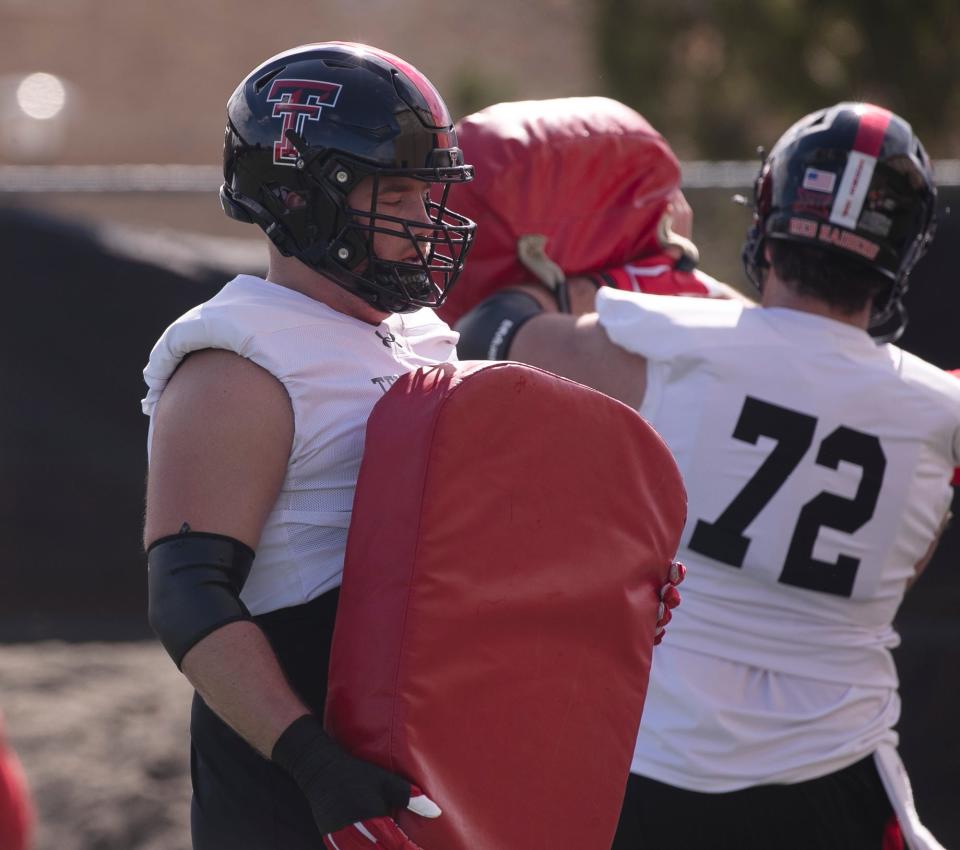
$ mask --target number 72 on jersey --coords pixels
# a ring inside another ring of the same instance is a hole
[[[823,491],[805,503],[799,512],[779,578],[780,583],[846,597],[851,597],[860,559],[841,553],[833,563],[814,558],[814,548],[821,528],[831,528],[849,534],[856,532],[874,516],[888,462],[878,437],[840,425],[822,439],[816,449],[815,464],[836,470],[841,462],[857,465],[863,472],[856,492],[851,498]],[[689,549],[735,568],[742,567],[752,539],[743,534],[798,468],[813,443],[817,424],[815,417],[747,396],[732,435],[734,439],[756,445],[761,436],[775,440],[775,446],[753,475],[714,521],[698,520],[688,544]]]

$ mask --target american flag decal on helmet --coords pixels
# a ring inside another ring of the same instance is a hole
[[[805,172],[802,184],[802,188],[813,191],[827,193],[832,193],[836,182],[836,175],[832,172],[814,168],[808,167]]]

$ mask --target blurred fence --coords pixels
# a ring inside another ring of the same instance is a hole
[[[0,165],[0,193],[101,192],[207,192],[215,190],[223,178],[219,166],[186,165],[136,164],[132,165]],[[758,161],[715,161],[694,160],[681,163],[684,189],[733,189],[750,187],[758,171]],[[935,160],[934,169],[938,185],[942,187],[960,186],[960,160]]]

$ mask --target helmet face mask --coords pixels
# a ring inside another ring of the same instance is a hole
[[[880,341],[897,339],[907,322],[902,299],[907,290],[909,274],[934,235],[936,194],[929,158],[907,122],[890,112],[870,104],[842,103],[800,118],[780,139],[765,158],[754,186],[754,216],[741,254],[748,278],[760,289],[767,272],[766,241],[771,238],[821,247],[828,253],[846,257],[886,278],[890,284],[874,297],[869,332]]]
[[[372,47],[334,42],[298,47],[267,61],[244,80],[229,101],[221,201],[228,216],[258,224],[282,254],[292,256],[383,312],[404,312],[441,305],[461,269],[475,232],[475,224],[447,207],[450,186],[472,179],[473,169],[464,163],[448,111],[429,81],[405,61]],[[404,217],[380,202],[386,190],[400,182],[405,192],[422,196],[415,217]]]
[[[340,268],[335,272],[338,283],[345,280],[359,291],[370,292],[378,305],[391,312],[404,312],[407,307],[436,307],[442,304],[454,276],[458,274],[473,233],[473,223],[446,207],[450,183],[417,177],[405,173],[384,171],[373,174],[367,187],[362,185],[348,197],[344,209],[346,221],[333,238],[331,245],[333,260]],[[390,186],[390,178],[420,182],[422,189],[411,187],[401,191],[418,193],[423,215],[419,218],[405,217],[382,211],[382,185]],[[441,183],[438,202],[430,198],[430,187]],[[359,194],[365,203],[354,207],[354,196]]]

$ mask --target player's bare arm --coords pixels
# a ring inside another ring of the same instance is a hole
[[[579,316],[594,312],[598,284],[594,279],[584,276],[574,276],[566,279],[565,283],[569,305],[569,313],[574,316]],[[526,293],[537,301],[544,312],[549,313],[561,312],[556,295],[545,286],[537,283],[528,283],[509,288]]]
[[[162,395],[155,417],[147,495],[145,544],[179,532],[185,522],[193,530],[232,537],[254,550],[283,480],[293,435],[293,416],[289,398],[279,381],[257,365],[231,352],[207,349],[190,356],[176,372]],[[309,711],[289,687],[262,632],[253,623],[243,620],[226,624],[195,643],[182,659],[182,669],[210,707],[260,752],[268,756],[278,736],[294,720]]]
[[[509,359],[540,367],[596,389],[637,409],[642,402],[646,384],[646,360],[614,344],[601,326],[595,313],[579,317],[563,314],[545,314],[536,316],[523,324],[514,336],[507,355]]]

